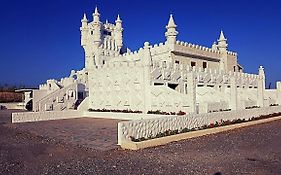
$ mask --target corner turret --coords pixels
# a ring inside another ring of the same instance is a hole
[[[258,73],[260,77],[264,78],[265,76],[265,74],[263,66],[260,66],[259,69]]]
[[[98,8],[96,7],[94,12],[93,15],[93,25],[94,31],[92,31],[92,33],[94,40],[94,44],[99,47],[101,43],[101,28],[100,15],[98,11]]]
[[[81,19],[82,27],[83,28],[85,28],[87,25],[88,21],[85,13],[84,13],[82,21]]]
[[[174,44],[176,42],[176,38],[178,34],[178,32],[176,30],[177,25],[176,25],[174,21],[173,16],[171,13],[170,16],[168,24],[166,27],[167,30],[165,34],[167,42],[170,44]]]
[[[81,46],[85,46],[87,41],[86,42],[87,38],[87,35],[88,31],[87,26],[88,28],[88,21],[85,13],[84,12],[83,19],[81,21],[81,25],[80,29],[81,33]]]
[[[220,65],[220,70],[228,70],[228,62],[227,49],[228,43],[227,45],[227,40],[224,35],[223,31],[221,30],[219,39],[217,41],[217,48],[221,54]]]
[[[116,26],[115,24],[115,31],[114,29],[115,35],[115,43],[117,47],[118,50],[120,51],[123,46],[123,35],[122,20],[120,18],[119,13],[115,22]]]
[[[100,21],[100,15],[98,11],[98,9],[99,8],[95,7],[95,10],[93,14],[93,22],[95,22],[99,23]]]
[[[227,40],[224,35],[223,31],[221,30],[219,39],[218,40],[218,46],[217,44],[219,51],[226,51],[228,46],[227,41]]]

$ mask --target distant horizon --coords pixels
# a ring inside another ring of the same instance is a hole
[[[60,79],[69,75],[71,69],[78,70],[84,68],[84,52],[80,44],[80,32],[81,20],[85,11],[89,21],[93,20],[91,15],[97,5],[103,22],[108,19],[112,24],[119,13],[123,22],[124,32],[124,44],[132,50],[136,50],[141,47],[146,40],[153,45],[165,41],[165,29],[171,12],[173,15],[179,32],[178,40],[211,47],[212,43],[219,37],[220,30],[223,30],[228,42],[228,50],[238,52],[238,62],[245,68],[244,72],[257,74],[260,64],[265,68],[267,88],[271,82],[271,88],[275,87],[276,81],[281,81],[281,31],[281,2],[271,0],[250,2],[239,0],[226,2],[221,0],[215,2],[205,1],[182,1],[164,2],[143,0],[133,2],[128,0],[100,1],[86,0],[82,2],[61,0],[44,2],[32,0],[25,2],[16,0],[0,3],[0,18],[3,25],[0,30],[0,57],[1,61],[0,68],[0,85],[24,85],[28,87],[35,87],[49,79]]]

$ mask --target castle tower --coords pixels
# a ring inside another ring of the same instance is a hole
[[[227,49],[228,43],[227,45],[227,40],[224,35],[223,31],[220,32],[220,38],[219,36],[217,47],[221,54],[220,66],[220,70],[227,70]]]
[[[80,28],[81,34],[81,46],[85,46],[87,41],[87,37],[88,29],[87,31],[88,22],[85,12],[83,18],[81,21],[82,24]]]
[[[123,35],[122,20],[120,18],[119,13],[115,22],[115,27],[114,31],[115,37],[115,43],[117,47],[118,51],[120,51],[120,50],[123,46]]]
[[[102,23],[100,19],[100,14],[97,7],[96,7],[92,15],[93,17],[93,21],[89,22],[85,13],[81,22],[82,23],[80,28],[81,32],[81,45],[85,52],[85,68],[88,69],[92,68],[93,66],[97,66],[105,64],[109,60],[114,57],[120,55],[120,51],[123,47],[123,32],[122,21],[118,14],[115,24],[109,23],[106,19],[106,23]]]
[[[166,27],[167,30],[165,34],[167,42],[170,44],[174,44],[176,42],[176,38],[178,34],[178,32],[176,30],[177,25],[176,25],[174,21],[173,16],[171,13],[170,16],[168,24]]]
[[[97,47],[98,46],[101,44],[101,28],[100,15],[96,6],[94,13],[93,14],[93,24],[94,32],[93,30],[94,43]]]
[[[220,34],[220,36],[218,40],[218,47],[219,51],[226,51],[227,49],[228,43],[227,45],[227,40],[224,35],[223,31],[221,31]]]

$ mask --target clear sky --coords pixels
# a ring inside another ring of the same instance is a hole
[[[259,65],[264,65],[267,78],[267,85],[281,79],[281,2],[270,0],[263,1],[237,0],[230,1],[224,0],[144,0],[137,1],[129,0],[106,0],[102,1],[88,0],[7,0],[0,1],[0,84],[22,84],[35,86],[51,78],[58,79],[69,75],[71,69],[80,70],[84,65],[84,54],[80,42],[80,21],[85,11],[88,19],[92,20],[91,15],[96,5],[98,6],[102,21],[114,22],[118,13],[123,21],[124,33],[124,42],[131,50],[135,50],[142,46],[145,40],[153,44],[165,41],[164,31],[170,14],[172,12],[179,31],[178,40],[184,41],[211,47],[212,43],[218,38],[220,30],[223,30],[228,41],[229,50],[238,52],[238,60],[247,73],[257,73]]]

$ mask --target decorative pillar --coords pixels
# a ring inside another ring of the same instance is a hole
[[[187,74],[187,83],[188,87],[187,88],[187,97],[190,102],[191,113],[195,113],[196,111],[196,91],[197,85],[195,79],[194,73],[192,72],[188,73]]]
[[[219,36],[217,47],[221,54],[219,55],[221,55],[220,62],[220,71],[227,70],[228,70],[227,61],[227,46],[228,48],[227,40],[224,35],[223,31],[220,32],[220,38]]]
[[[144,43],[143,56],[142,63],[143,69],[142,67],[143,73],[142,71],[143,80],[143,84],[142,88],[143,88],[144,107],[143,112],[146,113],[151,109],[151,72],[150,68],[152,64],[151,60],[152,60],[150,51],[150,47],[148,42],[146,42]]]
[[[281,105],[281,82],[277,82],[276,85],[277,90],[276,88],[277,94],[277,98],[276,103],[280,105]]]
[[[173,48],[176,42],[176,38],[178,34],[177,30],[176,29],[177,26],[174,21],[173,16],[171,13],[168,24],[166,27],[167,31],[165,32],[166,40],[166,41],[170,48]]]
[[[265,77],[264,68],[261,66],[260,65],[259,72],[258,82],[257,97],[257,105],[261,107],[264,107],[264,98],[265,82]]]
[[[233,76],[231,76],[230,79],[230,106],[231,110],[237,110],[238,106],[237,108],[237,91],[236,78]]]

